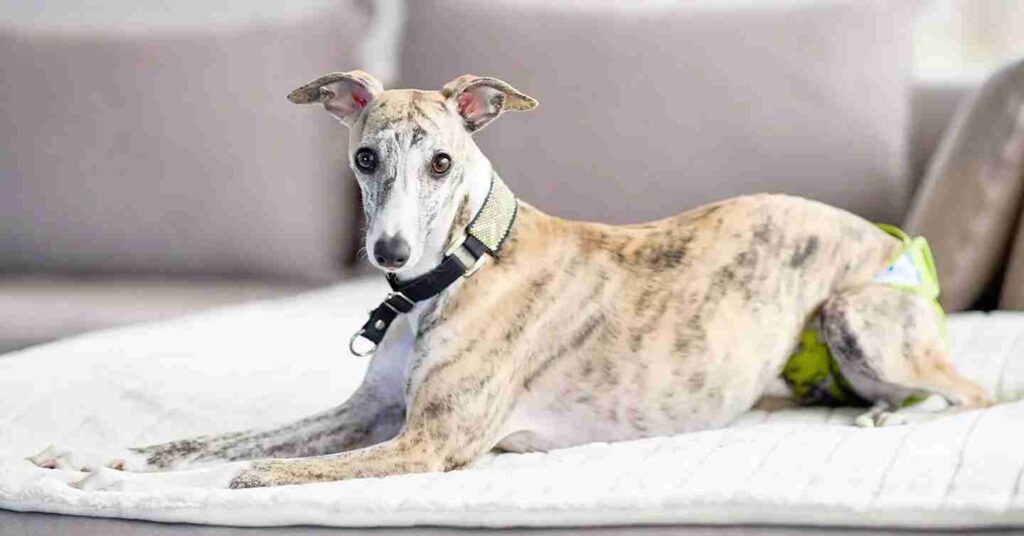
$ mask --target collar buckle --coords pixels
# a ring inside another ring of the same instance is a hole
[[[464,246],[468,236],[464,234],[449,247],[444,253],[444,257],[454,256],[465,269],[462,277],[467,278],[471,277],[486,263],[487,255],[483,254],[477,257],[466,247]]]
[[[400,291],[394,291],[396,292],[389,293],[382,304],[386,306],[390,309],[397,315],[411,311],[415,307],[416,303]],[[405,304],[401,304],[397,301],[394,306],[390,301],[393,297],[399,299]]]
[[[471,277],[486,263],[487,257],[482,255],[466,272],[463,277],[467,279]]]

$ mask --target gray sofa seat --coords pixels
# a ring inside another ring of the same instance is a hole
[[[285,294],[345,277],[354,250],[356,190],[345,165],[346,132],[314,110],[295,107],[284,98],[291,87],[323,72],[339,68],[365,68],[385,78],[394,68],[388,46],[401,21],[397,0],[300,0],[293,2],[109,1],[87,6],[61,0],[2,2],[8,9],[0,9],[0,61],[5,67],[0,93],[0,243],[0,352],[93,329],[170,316],[216,305]]]
[[[269,281],[219,278],[165,278],[134,276],[78,276],[39,274],[2,274],[0,279],[0,349],[1,353],[79,333],[126,324],[176,316],[198,310],[234,303],[289,295],[312,288],[307,284]]]

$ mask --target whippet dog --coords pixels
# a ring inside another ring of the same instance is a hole
[[[199,437],[154,446],[90,453],[52,447],[29,459],[43,467],[89,472],[73,483],[83,489],[149,489],[165,487],[243,488],[308,483],[462,468],[490,450],[542,451],[597,441],[619,441],[724,427],[769,392],[811,322],[840,370],[861,401],[875,404],[858,422],[870,426],[896,422],[908,397],[940,397],[953,410],[987,405],[984,390],[956,373],[949,363],[934,304],[927,297],[876,281],[900,250],[902,241],[861,218],[817,202],[783,195],[749,195],[711,204],[659,221],[625,227],[570,221],[551,216],[514,197],[471,137],[506,111],[531,111],[538,102],[500,79],[463,75],[437,91],[387,90],[368,73],[355,71],[324,75],[287,95],[294,103],[318,103],[350,130],[349,162],[361,189],[370,262],[385,273],[394,290],[351,341],[354,353],[373,353],[363,383],[347,402],[320,414],[275,428]]]

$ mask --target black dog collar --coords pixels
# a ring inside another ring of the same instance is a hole
[[[485,263],[487,255],[497,256],[514,223],[517,210],[516,198],[496,174],[492,173],[490,188],[482,207],[467,226],[463,237],[456,241],[445,253],[442,261],[436,268],[408,282],[400,283],[394,274],[388,274],[387,279],[392,291],[378,307],[371,312],[368,321],[350,338],[350,351],[356,356],[367,356],[373,354],[397,315],[410,312],[417,303],[431,298],[439,294],[461,277],[470,277]],[[366,351],[356,351],[355,344],[360,337],[366,339],[374,345]]]

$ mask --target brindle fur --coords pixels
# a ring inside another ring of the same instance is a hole
[[[593,441],[617,441],[722,427],[753,406],[777,378],[803,327],[820,312],[824,336],[860,396],[886,405],[871,411],[871,423],[880,423],[907,394],[941,394],[962,408],[986,405],[985,394],[949,366],[930,305],[919,296],[871,282],[897,250],[899,242],[858,216],[815,202],[788,196],[760,194],[726,200],[656,222],[622,227],[553,218],[524,202],[503,251],[470,279],[463,279],[395,324],[374,356],[362,388],[344,405],[299,422],[267,431],[200,438],[132,450],[146,461],[119,466],[143,472],[252,460],[180,473],[175,485],[269,486],[462,468],[493,448],[515,451],[547,450]],[[487,88],[486,103],[499,109],[529,109],[536,103],[501,81],[462,76],[440,92],[376,90],[365,73],[324,76],[294,93],[296,102],[343,98],[347,91],[367,91],[374,97],[365,109],[323,104],[351,128],[351,146],[377,142],[382,164],[377,176],[359,176],[370,235],[404,217],[413,221],[414,266],[401,276],[411,277],[432,267],[479,206],[493,170],[468,135],[490,121],[461,117],[454,99],[468,88]],[[444,180],[420,177],[417,147],[445,147],[457,165]],[[160,486],[160,474],[140,476],[105,471],[80,483],[86,489]],[[413,199],[401,212],[391,207],[400,194]],[[343,85],[322,94],[316,93],[326,80]],[[61,466],[60,461],[37,459],[38,464]],[[120,455],[110,455],[104,465],[115,465]]]

